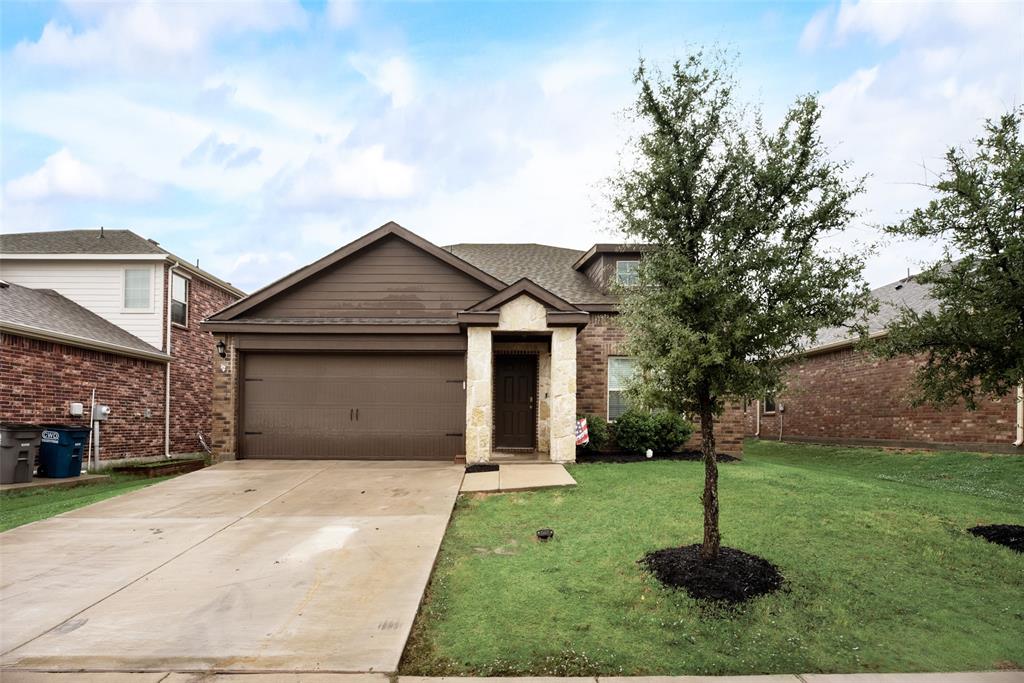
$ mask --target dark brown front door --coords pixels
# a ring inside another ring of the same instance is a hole
[[[286,459],[427,459],[450,460],[464,452],[465,398],[465,360],[463,355],[409,355],[266,353],[251,353],[244,356],[240,437],[243,457]]]
[[[496,355],[494,360],[495,404],[495,448],[531,448],[535,447],[536,425],[536,399],[537,357],[533,355]]]

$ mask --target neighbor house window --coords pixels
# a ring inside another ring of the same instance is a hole
[[[187,326],[188,316],[188,307],[189,279],[176,274],[172,274],[171,318],[172,322],[183,326]]]
[[[635,371],[635,360],[628,357],[609,357],[608,362],[608,420],[614,420],[621,416],[628,408],[625,391]]]
[[[151,268],[126,268],[124,272],[124,281],[123,302],[125,310],[151,310],[151,303],[150,287],[151,283]]]
[[[767,414],[776,412],[776,399],[775,395],[770,393],[766,393],[764,399],[763,412]]]
[[[616,271],[615,278],[617,283],[621,285],[628,286],[637,284],[638,280],[638,273],[639,261],[635,260],[621,260],[616,262]]]

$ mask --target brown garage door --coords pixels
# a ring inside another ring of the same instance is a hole
[[[449,459],[464,452],[465,396],[465,360],[457,355],[245,354],[242,394],[241,456],[249,458],[320,459]]]

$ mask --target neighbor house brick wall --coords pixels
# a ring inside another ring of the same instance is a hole
[[[860,351],[848,348],[802,358],[787,371],[787,387],[777,399],[785,408],[783,413],[761,415],[761,438],[789,440],[888,446],[962,448],[1016,452],[1012,444],[1015,437],[1016,409],[1014,396],[981,402],[975,412],[958,406],[942,409],[929,406],[912,406],[909,399],[913,375],[922,360],[909,356],[887,361]],[[748,415],[747,431],[753,434],[755,414],[752,409]]]
[[[170,449],[172,453],[196,452],[201,448],[196,433],[201,432],[209,441],[213,426],[213,408],[215,339],[212,334],[201,329],[201,321],[236,300],[236,296],[193,275],[190,284],[187,327],[172,324],[171,407],[171,430]]]
[[[12,422],[71,424],[89,427],[88,416],[92,392],[95,388],[97,403],[111,406],[111,417],[101,426],[101,458],[158,456],[163,453],[164,407],[164,364],[2,333],[0,337],[0,421]],[[85,408],[83,418],[73,418],[68,415],[70,402],[81,402]]]
[[[624,355],[623,344],[626,338],[626,332],[615,324],[615,314],[592,314],[588,325],[577,336],[577,413],[590,414],[607,418],[607,380],[608,356]],[[746,434],[745,419],[742,406],[738,404],[728,404],[716,423],[715,431],[716,451],[734,455],[742,454],[743,439]],[[702,441],[698,429],[684,447],[699,450]]]

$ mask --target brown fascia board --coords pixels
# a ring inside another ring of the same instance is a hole
[[[500,315],[498,311],[462,311],[457,313],[457,319],[461,325],[480,326],[498,326]]]
[[[605,243],[594,245],[583,254],[571,267],[575,270],[580,270],[586,267],[593,258],[600,254],[609,253],[620,253],[624,254],[637,253],[641,253],[652,249],[651,245],[641,244],[634,245],[622,243],[613,244]]]
[[[548,311],[546,319],[548,327],[575,327],[580,330],[587,325],[589,321],[589,313],[582,312]]]
[[[454,321],[450,324],[424,325],[380,324],[319,324],[248,322],[243,320],[235,321],[208,320],[201,321],[201,327],[208,332],[217,333],[231,333],[312,334],[459,334],[461,331],[458,323]]]
[[[497,291],[506,287],[505,283],[392,221],[390,221],[377,229],[361,237],[320,259],[289,274],[211,315],[209,321],[220,321],[229,320],[267,300],[275,295],[337,263],[349,256],[389,236],[397,236],[447,264]]]
[[[471,307],[467,311],[474,312],[491,311],[516,297],[524,294],[529,296],[545,306],[553,308],[559,311],[570,312],[579,312],[580,309],[529,279],[524,277]]]
[[[582,303],[576,305],[578,309],[591,313],[618,313],[619,309],[619,304],[615,303]]]

